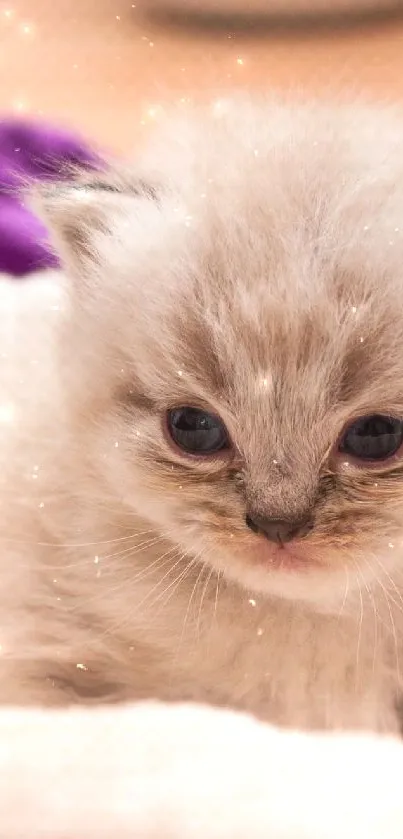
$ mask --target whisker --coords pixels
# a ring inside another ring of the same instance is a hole
[[[102,561],[113,558],[124,556],[129,553],[129,554],[134,555],[146,549],[154,546],[165,539],[167,537],[159,535],[152,539],[141,542],[135,545],[132,545],[115,553],[110,554],[102,555]],[[130,552],[135,551],[135,554]]]
[[[158,613],[160,613],[161,609],[165,608],[167,604],[172,598],[175,594],[180,584],[188,575],[191,569],[198,561],[194,558],[190,559],[185,568],[179,575],[157,598],[153,603],[153,608],[164,596],[169,590],[170,592],[169,597],[163,602],[160,608]]]
[[[179,652],[182,647],[184,639],[186,627],[187,625],[191,607],[195,594],[200,577],[200,575],[204,569],[204,563],[202,566],[192,588],[189,598],[187,606],[182,625],[182,629],[175,656],[175,662],[179,653]],[[201,555],[200,551],[195,558],[195,562],[199,561]]]
[[[223,573],[220,569],[217,573],[216,588],[215,592],[214,611],[214,619],[216,620],[217,616],[217,612],[219,595],[219,588]]]
[[[147,607],[153,606],[155,601],[149,602],[150,598],[155,593],[166,578],[169,577],[177,566],[182,563],[184,558],[186,557],[187,553],[185,552],[179,557],[163,576],[157,582],[141,601],[137,604],[133,610],[130,610],[130,614],[132,615],[139,612],[139,611],[147,602]],[[164,594],[168,590],[170,586],[169,586],[164,590]],[[175,580],[169,585],[173,585],[176,581],[177,577]],[[120,629],[122,626],[120,623]]]
[[[201,631],[200,632],[201,625],[201,620],[202,608],[207,592],[209,584],[214,572],[213,568],[210,568],[210,570],[203,588],[201,595],[199,608],[198,612],[197,627],[197,632],[198,638],[200,641]],[[203,562],[205,565],[205,557]]]
[[[53,565],[43,562],[47,570],[61,573],[67,570],[72,570],[78,568],[83,568],[87,566],[91,566],[102,562],[103,576],[109,570],[114,570],[114,566],[105,566],[105,560],[140,553],[148,548],[156,545],[159,541],[164,541],[165,537],[159,536],[152,540],[130,546],[120,551],[109,554],[99,556],[93,555],[90,557],[81,557],[77,561],[66,564],[61,561],[57,564]],[[21,564],[21,567],[30,567],[29,563]]]
[[[349,573],[347,565],[344,566],[344,567],[346,578],[346,583],[344,595],[342,603],[338,614],[338,618],[341,618],[342,615],[346,604],[349,592],[350,582]]]
[[[0,541],[12,544],[42,547],[61,548],[78,548],[95,547],[129,540],[139,536],[154,532],[155,532],[156,528],[145,531],[135,532],[129,535],[122,537],[118,537],[114,539],[96,541],[92,542],[74,543],[47,542],[43,541],[34,542],[27,540],[12,539],[5,536],[0,537]]]
[[[387,579],[391,585],[398,598],[398,602],[391,596],[389,591],[388,594],[392,603],[397,607],[399,611],[403,612],[403,598],[400,592],[393,579],[387,570],[378,558],[374,554],[373,558],[375,562],[378,566],[381,571]]]
[[[163,564],[163,568],[171,561],[172,557],[166,558],[169,554],[177,551],[177,548],[174,546],[143,569],[133,576],[129,574],[115,586],[105,592],[105,588],[99,591],[85,601],[85,603],[66,609],[70,612],[73,613],[87,607],[90,604],[105,597],[106,595],[110,596],[130,585],[138,582],[152,572],[159,564]],[[134,556],[138,551],[133,554]]]
[[[172,563],[175,558],[175,554],[167,558],[168,554],[174,551],[178,554],[178,549],[175,548],[165,554],[133,578],[130,582],[137,582],[142,579],[153,573],[153,565],[155,570],[159,562],[161,569]],[[101,638],[122,630],[128,626],[135,613],[135,609],[132,605],[119,620],[113,623],[97,638]],[[157,589],[159,585],[159,580],[151,591],[147,593],[144,602],[146,601],[149,594]],[[169,570],[167,576],[174,567],[178,564],[176,562]],[[116,588],[110,593],[113,593],[121,588],[119,585],[118,589]],[[127,585],[127,580],[123,583]]]
[[[151,603],[147,602],[152,594],[157,590],[160,584],[174,569],[180,563],[181,563],[186,555],[185,552],[174,564],[164,576],[157,583],[139,604],[136,605],[135,609],[131,608],[126,614],[121,621],[108,628],[108,631],[103,634],[108,635],[114,632],[120,632],[130,624],[131,620],[138,610],[147,603],[147,607],[152,608],[160,597],[164,595],[175,583],[179,583],[189,570],[189,565],[183,570],[180,573],[155,601]]]
[[[360,601],[360,615],[358,627],[357,645],[356,656],[356,690],[358,689],[359,675],[359,663],[361,647],[362,639],[362,634],[364,613],[364,609],[362,593],[360,581],[356,574],[356,578],[358,585],[358,590]]]
[[[368,595],[368,598],[371,604],[374,617],[374,645],[373,654],[372,669],[373,675],[375,674],[376,666],[378,643],[378,627],[379,615],[376,606],[376,602],[374,596],[370,587],[366,580],[364,575],[359,567],[357,562],[356,567]]]
[[[390,593],[385,586],[379,576],[377,576],[376,580],[380,587],[386,603],[389,615],[391,628],[394,641],[395,656],[396,664],[396,671],[399,684],[401,681],[400,670],[399,647],[398,637],[394,618],[390,603],[391,601],[401,612],[402,610],[401,604],[397,603],[390,595]],[[382,572],[384,572],[389,580],[393,583],[392,579],[386,570],[380,562],[378,562],[377,558],[374,556],[376,563]]]

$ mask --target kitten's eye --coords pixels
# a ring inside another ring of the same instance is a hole
[[[178,447],[187,452],[199,455],[210,454],[229,447],[228,435],[224,425],[218,417],[205,411],[190,407],[182,407],[168,411],[167,420],[168,430],[171,437]]]
[[[403,421],[389,416],[379,415],[372,415],[355,420],[346,430],[339,445],[339,451],[360,460],[375,461],[385,460],[395,454],[403,443]]]

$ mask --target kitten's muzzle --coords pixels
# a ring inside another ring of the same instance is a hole
[[[254,532],[263,535],[269,540],[281,546],[297,538],[301,538],[309,533],[313,526],[311,520],[307,518],[302,520],[294,521],[287,519],[275,519],[258,515],[250,512],[246,517],[246,525]]]

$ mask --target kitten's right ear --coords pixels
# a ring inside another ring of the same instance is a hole
[[[94,266],[101,258],[102,250],[112,239],[116,240],[118,231],[129,217],[129,212],[133,215],[134,203],[158,201],[157,192],[154,188],[141,180],[124,178],[120,175],[104,173],[66,182],[42,184],[31,192],[30,203],[34,213],[42,219],[49,233],[51,243],[68,271],[81,277],[93,271]]]

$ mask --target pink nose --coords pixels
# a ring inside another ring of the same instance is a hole
[[[281,545],[291,541],[296,538],[304,536],[312,529],[312,525],[310,521],[306,519],[297,521],[286,519],[275,519],[258,515],[253,513],[246,516],[246,523],[249,528],[256,533],[260,533],[268,539]]]

